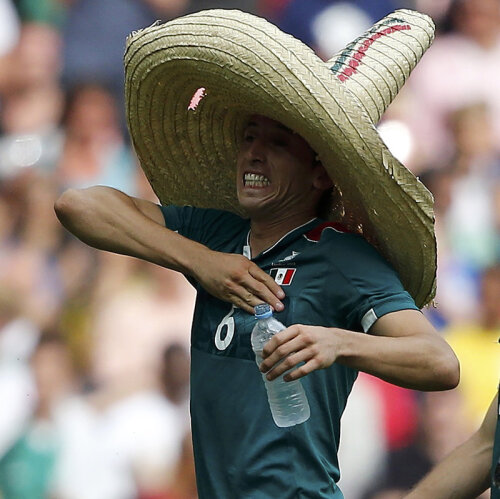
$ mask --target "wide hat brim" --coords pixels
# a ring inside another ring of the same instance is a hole
[[[261,18],[235,10],[209,10],[183,17],[133,33],[128,39],[125,60],[126,113],[130,135],[141,165],[154,191],[162,203],[228,210],[243,215],[236,196],[236,157],[243,130],[251,115],[260,114],[278,121],[302,136],[316,152],[341,195],[341,202],[328,217],[360,233],[386,257],[397,271],[404,286],[420,308],[429,303],[435,295],[436,251],[432,197],[422,183],[393,156],[381,139],[370,116],[370,110],[310,48]],[[191,100],[196,93],[199,103]],[[206,96],[201,98],[201,87]],[[388,89],[395,94],[398,89]]]

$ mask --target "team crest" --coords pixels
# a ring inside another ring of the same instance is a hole
[[[296,270],[295,268],[273,268],[270,272],[271,277],[273,277],[276,283],[280,285],[290,285],[292,281],[295,274]]]

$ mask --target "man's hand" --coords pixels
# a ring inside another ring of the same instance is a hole
[[[285,295],[281,288],[274,279],[247,258],[242,255],[221,253],[210,250],[203,255],[204,258],[202,264],[197,264],[194,276],[207,292],[219,299],[229,302],[251,314],[255,313],[253,307],[264,302],[269,304],[275,311],[282,311],[285,307],[281,301]]]
[[[265,346],[263,350],[263,361],[259,367],[262,372],[267,373],[268,380],[273,380],[298,364],[305,363],[287,374],[284,379],[290,381],[298,379],[316,370],[328,367],[337,359],[339,342],[339,330],[317,326],[303,325],[293,325],[273,336]]]

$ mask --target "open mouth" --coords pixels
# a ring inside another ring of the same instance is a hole
[[[254,173],[245,173],[243,177],[243,183],[245,187],[250,187],[259,188],[268,186],[270,183],[269,179],[263,175]]]

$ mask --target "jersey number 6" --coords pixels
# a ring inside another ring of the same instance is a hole
[[[234,335],[234,327],[235,329],[234,319],[232,316],[236,307],[233,305],[230,311],[222,320],[219,324],[216,331],[215,338],[215,344],[217,348],[221,351],[227,349],[231,342]],[[223,339],[222,332],[225,327],[228,329]]]

